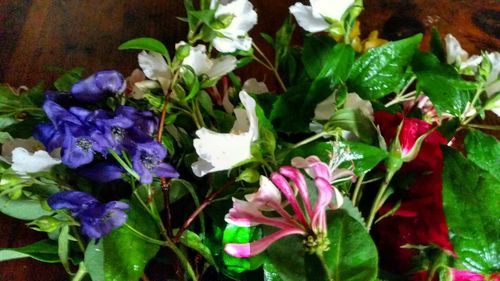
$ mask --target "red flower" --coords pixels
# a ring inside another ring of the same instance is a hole
[[[376,225],[375,232],[378,237],[378,243],[382,266],[394,272],[407,272],[410,268],[410,261],[417,252],[416,250],[400,248],[406,244],[434,244],[453,253],[452,246],[448,238],[448,233],[442,205],[442,153],[439,145],[446,144],[446,139],[440,135],[437,131],[433,131],[423,140],[422,145],[414,160],[404,165],[399,172],[419,172],[415,182],[403,196],[401,206],[393,216],[386,218]],[[387,143],[391,143],[397,134],[398,127],[404,119],[399,136],[402,152],[411,150],[418,138],[432,129],[430,124],[416,118],[405,118],[400,114],[393,115],[385,112],[375,112],[375,123],[379,125],[382,133]],[[379,211],[383,214],[392,208],[392,203],[388,203]]]

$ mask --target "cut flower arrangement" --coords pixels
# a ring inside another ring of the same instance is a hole
[[[487,51],[470,57],[450,33],[443,38],[433,29],[428,50],[422,49],[422,34],[391,42],[378,38],[376,30],[362,40],[357,18],[364,8],[361,0],[311,0],[308,6],[299,2],[289,7],[290,15],[274,35],[260,34],[275,50],[272,60],[263,53],[247,33],[257,24],[258,15],[249,0],[184,1],[187,14],[182,20],[190,27],[186,39],[171,46],[149,37],[131,39],[118,48],[138,53],[138,69],[128,76],[113,70],[100,70],[84,77],[82,67],[66,71],[49,89],[0,86],[0,212],[27,222],[27,227],[47,234],[47,239],[18,248],[0,249],[0,261],[29,257],[47,263],[61,263],[71,280],[150,280],[152,263],[169,280],[307,280],[311,281],[378,280],[500,280],[500,143],[491,133],[499,127],[481,124],[480,119],[500,115],[500,53]],[[240,77],[234,72],[252,62],[261,64],[276,81],[276,90],[252,77]]]

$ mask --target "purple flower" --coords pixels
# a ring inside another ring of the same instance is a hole
[[[57,148],[62,146],[63,138],[63,137],[58,130],[56,130],[54,125],[52,124],[39,124],[35,129],[33,133],[33,137],[41,142],[48,149],[46,150],[50,152]]]
[[[169,164],[162,162],[167,155],[167,152],[161,144],[155,141],[151,141],[144,143],[136,143],[132,149],[132,159],[133,169],[139,174],[141,183],[148,184],[152,182],[153,174],[155,174],[160,177],[177,178],[179,175],[175,168]]]
[[[80,220],[82,233],[86,236],[93,239],[97,239],[109,233],[113,229],[121,226],[127,219],[127,214],[123,211],[129,209],[129,205],[125,203],[117,201],[113,201],[103,204],[90,195],[79,191],[67,191],[54,194],[48,199],[48,203],[51,208],[55,210],[62,209],[69,209],[72,215]]]
[[[153,113],[149,111],[140,111],[135,108],[128,106],[121,106],[115,111],[116,116],[122,116],[126,117],[134,122],[134,129],[144,133],[150,137],[156,130],[158,126],[158,121],[157,117],[155,117]]]
[[[89,167],[82,168],[79,172],[79,174],[92,180],[99,183],[105,183],[113,181],[122,178],[124,172],[125,172],[124,168],[116,164],[107,162],[101,162]]]
[[[112,70],[106,70],[97,72],[89,77],[74,84],[71,89],[71,93],[76,100],[89,103],[101,101],[103,99],[104,99],[107,93],[111,93],[116,94],[124,91],[126,87],[125,79],[119,72]]]

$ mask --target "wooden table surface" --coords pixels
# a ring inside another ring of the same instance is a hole
[[[128,39],[145,36],[161,39],[170,49],[177,42],[185,38],[187,27],[175,17],[185,15],[181,0],[84,0],[1,0],[0,8],[0,83],[8,83],[14,86],[33,86],[42,80],[49,86],[58,75],[53,71],[54,67],[66,69],[83,66],[87,75],[99,69],[116,69],[127,75],[137,66],[136,52],[117,51],[117,46]],[[361,17],[364,34],[376,28],[381,32],[382,38],[395,39],[418,32],[429,32],[432,25],[437,26],[442,34],[452,32],[470,53],[477,53],[481,50],[495,51],[500,49],[500,3],[495,0],[365,0],[365,11]],[[33,281],[58,280],[67,280],[66,274],[60,265],[49,265],[26,259],[0,263],[0,281],[27,280]],[[297,0],[252,0],[259,14],[258,25],[251,33],[265,52],[271,53],[271,49],[259,36],[259,32],[274,33],[288,13],[288,7]],[[23,223],[0,215],[0,248],[22,246],[44,238],[42,234],[29,230]],[[272,76],[255,65],[246,69],[242,76],[263,79],[273,84]]]

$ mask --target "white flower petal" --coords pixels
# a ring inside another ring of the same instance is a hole
[[[487,55],[487,57],[491,64],[491,69],[490,74],[487,79],[486,83],[488,86],[492,84],[497,83],[499,79],[500,69],[500,53],[498,52],[492,52]],[[494,93],[496,92],[490,91],[490,93]],[[498,92],[498,90],[495,91]]]
[[[154,52],[150,52],[142,51],[138,56],[138,62],[142,70],[147,78],[158,81],[165,93],[167,92],[172,78],[172,74],[165,60],[161,54]]]
[[[468,53],[464,50],[462,48],[460,44],[456,38],[452,35],[448,33],[445,37],[446,49],[447,63],[450,64],[460,64],[468,58]]]
[[[31,152],[39,150],[45,150],[45,146],[40,142],[39,141],[32,138],[24,139],[17,138],[9,140],[8,140],[2,145],[2,149],[1,154],[10,164],[12,161],[12,153],[14,149],[19,147]]]
[[[187,65],[191,67],[194,71],[196,75],[208,74],[214,63],[210,60],[206,54],[206,47],[203,45],[198,45],[192,48],[191,46],[189,54],[182,62],[183,65]]]
[[[361,110],[362,113],[372,121],[374,120],[374,116],[373,115],[374,113],[372,105],[370,101],[361,99],[356,93],[349,93],[346,98],[346,100],[344,104],[344,108],[350,108],[357,109]]]
[[[324,100],[316,105],[314,112],[314,120],[329,120],[332,116],[335,110],[335,106],[336,102],[335,99],[335,94],[332,94]]]
[[[318,18],[319,16],[327,17],[331,19],[340,21],[345,12],[354,4],[355,0],[338,0],[334,1],[330,0],[310,0],[311,5],[314,16]]]
[[[61,163],[61,160],[52,158],[46,151],[40,150],[33,153],[30,152],[24,148],[20,147],[16,147],[12,152],[12,170],[16,172],[17,174],[24,175],[28,173],[35,173],[50,170],[54,166]]]
[[[245,81],[242,87],[243,90],[249,93],[255,94],[259,95],[258,94],[268,93],[269,91],[268,87],[267,86],[264,82],[260,82],[256,80],[258,79],[252,78]]]
[[[230,24],[225,29],[216,30],[228,37],[233,38],[246,35],[249,30],[257,23],[257,13],[253,9],[253,5],[247,0],[234,0],[229,3],[225,4],[221,3],[218,7],[215,13],[215,17],[219,17],[223,15],[232,15],[234,16]]]
[[[226,55],[228,56],[223,56],[214,60],[213,59],[213,64],[211,68],[205,73],[210,78],[220,77],[232,71],[236,68],[236,64],[237,60],[234,56]]]
[[[240,122],[245,122],[242,119],[248,120],[248,131],[242,133],[239,130],[239,134],[233,133],[219,133],[203,128],[196,131],[197,139],[194,139],[193,144],[199,157],[198,161],[192,165],[193,172],[198,176],[202,176],[208,173],[218,171],[227,170],[242,162],[251,158],[251,147],[252,141],[256,140],[258,136],[258,123],[255,111],[255,101],[246,93],[242,91],[240,94],[240,99],[246,110],[246,119],[242,112],[238,113],[237,117]],[[237,124],[236,127],[242,127],[245,125]]]
[[[245,195],[245,199],[249,202],[257,206],[258,209],[265,211],[269,211],[274,210],[273,203],[275,207],[281,205],[281,194],[278,188],[265,176],[260,176],[260,182],[259,189],[254,193]]]
[[[231,53],[237,51],[235,50],[240,50],[247,51],[251,49],[252,44],[252,40],[250,37],[246,36],[245,37],[237,38],[232,38],[218,37],[214,38],[212,42],[214,47],[220,52],[225,53]]]
[[[482,56],[474,55],[472,56],[460,64],[460,68],[461,72],[466,72],[466,74],[470,74],[474,75],[477,70],[478,67],[481,63],[483,59],[483,57]]]
[[[328,29],[330,25],[321,17],[316,17],[313,15],[313,11],[311,6],[306,6],[301,3],[296,3],[288,8],[292,14],[293,14],[297,21],[300,26],[307,31],[312,32],[319,32]]]

